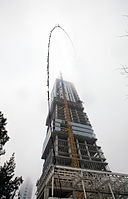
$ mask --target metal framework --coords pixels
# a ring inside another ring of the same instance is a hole
[[[66,96],[64,86],[63,80],[61,75],[62,92],[63,91],[64,104],[66,116],[68,129],[68,133],[70,146],[71,152],[72,162],[72,166],[76,168],[79,168],[79,162],[77,156],[77,152],[75,144],[75,141],[72,128],[70,114],[69,115],[69,110]]]
[[[50,195],[49,199],[52,198],[56,198],[56,193],[61,191],[62,198],[76,198],[77,193],[80,192],[84,192],[84,197],[87,199],[117,199],[121,198],[124,199],[128,198],[128,175],[124,174],[110,172],[106,172],[90,170],[60,166],[58,166],[50,165],[45,173],[40,179],[38,182],[38,191],[37,189],[38,195],[37,199],[42,199],[42,192],[44,192],[44,199],[48,197],[46,197],[47,192],[43,190],[49,190]],[[61,187],[63,187],[63,190],[61,190]]]

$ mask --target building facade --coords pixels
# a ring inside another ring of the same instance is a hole
[[[97,139],[90,122],[86,112],[74,86],[71,82],[63,81],[62,79],[56,79],[51,95],[50,111],[49,112],[46,121],[47,128],[46,137],[44,141],[42,153],[42,159],[44,159],[43,171],[41,176],[37,183],[37,199],[64,198],[80,198],[91,199],[95,198],[106,199],[114,198],[114,199],[118,196],[120,198],[128,198],[128,177],[127,175],[115,174],[110,171],[101,147],[97,145]],[[69,138],[68,128],[68,124],[64,99],[63,91],[65,92],[68,108],[70,120],[75,147],[77,155],[78,163],[79,167],[74,168],[72,161],[71,142]],[[122,179],[125,183],[125,187],[122,192],[121,181]],[[64,85],[62,87],[62,80]],[[114,180],[115,185],[112,184]]]

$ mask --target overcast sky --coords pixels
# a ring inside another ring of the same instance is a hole
[[[72,39],[74,47],[63,31],[56,29],[53,33],[51,42],[50,59],[50,79],[51,87],[61,71],[64,79],[73,82],[84,105],[86,111],[98,139],[98,144],[101,145],[109,164],[111,170],[117,172],[128,173],[128,160],[127,156],[128,146],[128,86],[128,79],[120,73],[121,65],[128,65],[128,37],[120,37],[128,32],[128,17],[124,16],[128,14],[128,0],[45,0],[0,0],[0,95],[0,109],[8,120],[7,129],[11,139],[6,145],[6,159],[10,157],[13,152],[15,152],[16,160],[16,174],[25,177],[30,175],[34,183],[36,183],[36,179],[40,177],[42,168],[41,152],[46,132],[45,122],[47,114],[46,68],[47,50],[48,39],[50,30],[58,23],[65,29]]]

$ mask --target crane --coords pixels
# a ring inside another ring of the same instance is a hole
[[[61,74],[61,82],[62,90],[64,101],[64,106],[66,115],[68,131],[69,140],[71,152],[72,164],[73,167],[75,168],[79,168],[79,162],[78,160],[76,147],[75,142],[74,136],[72,128],[70,115],[69,111],[68,104],[65,91],[63,79]],[[69,36],[65,30],[59,25],[59,24],[55,26],[50,32],[49,37],[48,47],[47,64],[47,84],[48,90],[47,88],[48,99],[48,103],[49,113],[50,113],[50,105],[49,88],[49,61],[50,49],[50,45],[52,33],[56,28],[60,28],[67,36],[70,40],[71,42],[72,44],[72,42]],[[84,193],[85,192],[77,192],[77,198],[82,199],[84,198]],[[49,115],[50,127],[51,131],[51,135],[52,145],[54,145],[53,140],[52,130],[51,123],[51,118],[50,114]],[[53,146],[53,152],[55,157],[55,155],[54,148]],[[85,199],[87,198],[85,196],[85,198]]]
[[[64,101],[64,104],[66,116],[67,121],[68,133],[70,146],[71,152],[72,162],[72,166],[75,168],[79,168],[79,163],[77,155],[77,151],[76,149],[74,136],[72,128],[71,120],[69,111],[68,104],[65,91],[63,79],[61,74],[61,84]],[[87,199],[86,193],[82,192],[77,192],[77,198],[80,199],[85,199],[83,198]]]
[[[64,100],[64,104],[66,116],[68,129],[69,140],[71,152],[72,162],[72,166],[76,168],[79,168],[79,163],[78,161],[76,148],[75,143],[73,132],[72,128],[70,115],[69,111],[68,104],[65,91],[63,79],[61,74],[61,83],[63,96]]]

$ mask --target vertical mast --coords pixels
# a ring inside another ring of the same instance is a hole
[[[77,151],[76,149],[74,137],[72,128],[70,115],[69,111],[68,104],[65,91],[63,79],[61,74],[61,83],[63,96],[64,100],[64,104],[66,116],[68,129],[69,140],[71,152],[72,162],[72,166],[76,168],[79,168],[79,164],[77,156]]]

